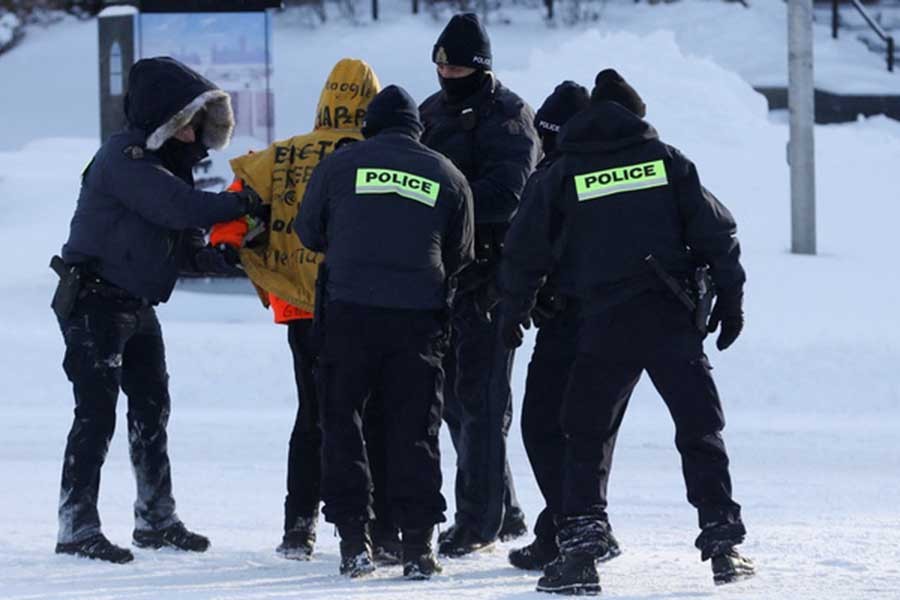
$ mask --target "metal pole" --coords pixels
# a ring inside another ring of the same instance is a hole
[[[832,0],[832,35],[833,39],[838,39],[839,19],[839,13],[838,8],[839,0]]]
[[[800,254],[816,254],[814,129],[815,101],[813,59],[813,0],[789,0],[788,26],[790,138],[788,150],[791,178],[792,252]]]
[[[372,16],[373,20],[377,21],[379,17],[379,9],[378,0],[372,0]]]
[[[894,69],[895,55],[895,44],[893,36],[889,36],[887,42],[887,51],[888,55],[887,57],[888,71],[892,73]]]

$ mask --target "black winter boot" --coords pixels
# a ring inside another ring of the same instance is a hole
[[[501,541],[506,542],[516,539],[526,534],[528,530],[524,515],[519,509],[515,511],[507,511],[504,518],[498,537]]]
[[[539,579],[536,590],[542,592],[570,595],[596,595],[602,592],[596,565],[596,560],[593,556],[586,554],[567,554],[560,557],[546,566],[544,576]]]
[[[183,523],[179,522],[160,530],[133,530],[133,543],[136,547],[148,549],[159,549],[165,547],[173,548],[179,550],[195,552],[205,552],[210,546],[210,540],[205,536],[189,531]]]
[[[391,526],[385,526],[379,521],[370,522],[370,526],[373,548],[373,557],[376,564],[380,566],[390,566],[402,564],[402,545],[398,528]]]
[[[309,561],[313,552],[316,538],[317,515],[310,517],[298,517],[295,522],[292,528],[285,532],[281,543],[276,549],[276,553],[284,558],[292,560]]]
[[[536,537],[532,543],[523,547],[511,550],[508,557],[510,564],[517,568],[525,570],[542,570],[551,562],[559,556],[559,548],[555,539]]]
[[[471,528],[466,525],[455,524],[439,537],[439,554],[446,557],[454,558],[475,552],[488,549],[493,546],[495,540],[484,540]]]
[[[361,520],[357,520],[338,525],[340,540],[340,549],[341,555],[340,574],[355,578],[362,577],[372,573],[376,569],[372,556],[372,546],[366,522]]]
[[[97,534],[79,542],[69,543],[58,543],[55,548],[55,553],[72,555],[119,564],[129,563],[135,559],[130,550],[112,544],[101,532]]]
[[[434,574],[442,573],[442,567],[438,562],[432,550],[431,540],[433,536],[434,528],[430,527],[423,529],[411,529],[403,531],[403,539],[402,550],[404,570],[404,578],[411,580],[429,580]]]
[[[755,569],[752,561],[742,556],[732,547],[726,551],[711,558],[711,563],[715,585],[721,585],[747,579],[755,575]]]

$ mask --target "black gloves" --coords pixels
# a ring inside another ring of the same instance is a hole
[[[532,318],[536,327],[540,328],[550,321],[556,318],[565,310],[566,304],[565,298],[561,297],[551,289],[543,287],[538,294],[535,305],[531,312]]]
[[[248,185],[245,182],[242,190],[234,193],[239,197],[244,205],[244,210],[246,214],[267,224],[269,223],[271,215],[271,205],[265,204],[259,194]]]
[[[743,301],[743,292],[740,288],[736,290],[721,290],[717,295],[714,307],[712,311],[707,329],[708,333],[713,333],[721,322],[721,330],[716,341],[717,348],[722,351],[730,347],[740,334],[744,326]]]
[[[226,246],[229,250],[224,250],[210,246],[204,246],[196,250],[193,256],[193,265],[197,273],[204,274],[212,274],[232,276],[237,276],[242,274],[242,270],[236,266],[239,262],[239,258],[237,255],[237,250],[223,244],[219,246]]]
[[[524,329],[529,329],[531,325],[530,321],[527,317],[523,320],[518,316],[513,315],[510,311],[502,311],[499,326],[502,340],[506,348],[511,350],[517,348],[522,344],[524,336]]]

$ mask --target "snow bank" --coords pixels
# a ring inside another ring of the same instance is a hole
[[[19,20],[13,13],[0,13],[0,52],[13,41],[16,31],[21,25]]]

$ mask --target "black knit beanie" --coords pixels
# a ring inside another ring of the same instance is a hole
[[[591,93],[591,102],[612,101],[618,103],[642,119],[646,114],[646,105],[638,94],[615,69],[605,69],[597,74],[595,81],[595,86]]]
[[[487,33],[476,14],[472,13],[456,14],[451,19],[440,35],[433,49],[432,58],[434,63],[476,68],[482,70],[490,70],[492,65],[492,57],[490,41]]]
[[[556,86],[551,95],[547,97],[536,113],[534,124],[539,133],[543,134],[546,132],[556,134],[570,118],[588,106],[590,102],[589,94],[586,88],[572,81],[567,80]]]
[[[417,105],[410,95],[401,87],[394,85],[389,85],[376,94],[367,107],[365,119],[361,131],[365,138],[371,138],[382,130],[391,129],[401,129],[417,138],[421,135],[423,130]]]

